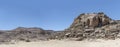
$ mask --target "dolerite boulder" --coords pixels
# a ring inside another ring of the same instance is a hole
[[[85,13],[81,14],[76,18],[75,19],[71,26],[67,29],[63,30],[65,31],[60,34],[59,32],[59,35],[56,35],[58,39],[59,38],[64,38],[62,39],[69,38],[79,38],[77,40],[92,39],[104,38],[105,39],[112,39],[119,38],[120,36],[120,20],[114,20],[110,18],[105,14],[103,12],[100,12],[96,13]]]

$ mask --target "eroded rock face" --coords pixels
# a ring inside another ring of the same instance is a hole
[[[120,39],[120,20],[113,20],[107,16],[107,15],[102,12],[98,12],[100,13],[95,13],[83,14],[79,14],[81,15],[77,17],[69,28],[64,31],[65,32],[58,35],[58,39],[59,38],[78,38],[78,40],[89,39],[94,39],[98,38],[96,39],[101,38],[110,39],[114,39],[119,37]],[[59,36],[63,36],[61,37],[59,37]]]
[[[84,28],[86,27],[87,28],[91,28],[100,27],[106,25],[110,23],[111,19],[104,14],[105,13],[100,12],[99,13],[95,13],[85,14],[80,14],[80,16],[79,16],[75,19],[73,23],[70,27],[71,29],[76,28],[81,28],[79,27]]]

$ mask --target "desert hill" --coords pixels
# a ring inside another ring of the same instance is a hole
[[[45,40],[43,41],[56,39],[60,40],[63,39],[76,38],[78,38],[74,40],[80,40],[78,41],[89,39],[87,40],[92,39],[113,39],[120,38],[120,20],[113,20],[113,19],[108,17],[107,15],[102,12],[97,12],[99,13],[84,13],[80,14],[77,18],[75,18],[72,24],[66,29],[62,31],[61,31],[45,30],[41,28],[35,27],[25,28],[27,27],[19,27],[15,29],[11,30],[7,30],[7,31],[0,30],[0,43],[12,42],[15,41],[13,42],[20,41],[30,42],[32,41]]]
[[[58,34],[56,38],[60,39],[63,38],[61,39],[70,38],[78,38],[78,40],[91,39],[115,39],[120,37],[120,20],[113,20],[113,19],[108,17],[107,15],[102,12],[97,12],[99,13],[85,13],[81,14],[76,18],[74,20],[70,27],[60,34],[59,32],[59,36]]]

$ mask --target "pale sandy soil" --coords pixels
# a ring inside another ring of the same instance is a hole
[[[89,41],[72,41],[58,40],[45,41],[31,42],[20,42],[15,44],[11,44],[7,45],[9,44],[4,44],[0,45],[0,47],[120,47],[120,39],[115,39],[117,40],[103,40]]]

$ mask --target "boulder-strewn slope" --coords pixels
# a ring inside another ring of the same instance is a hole
[[[79,40],[88,39],[99,39],[97,38],[111,39],[119,38],[120,36],[120,20],[114,20],[110,18],[105,14],[102,12],[98,12],[100,13],[94,13],[80,14],[81,15],[77,17],[69,28],[64,31],[65,32],[59,33],[60,34],[55,37],[55,38],[59,39],[70,38],[79,38]]]

